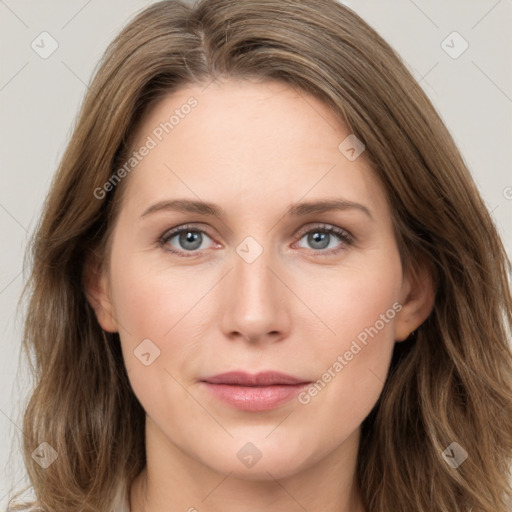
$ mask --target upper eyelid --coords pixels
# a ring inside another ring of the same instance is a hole
[[[322,230],[331,230],[333,229],[337,231],[341,231],[352,237],[352,234],[346,229],[336,225],[323,222],[318,223],[314,223],[310,225],[305,226],[296,232],[299,234],[303,234],[315,229]]]
[[[193,223],[187,223],[167,230],[164,232],[161,238],[165,238],[172,237],[181,232],[187,230],[194,231],[198,231],[206,233],[206,234],[211,237],[213,236],[209,233],[209,229],[203,226],[197,225]]]

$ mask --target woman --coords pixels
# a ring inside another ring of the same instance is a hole
[[[37,499],[34,506],[53,511],[260,510],[315,510],[352,512],[441,511],[506,512],[511,505],[510,464],[512,457],[512,358],[507,338],[512,320],[507,258],[499,236],[452,139],[429,100],[391,48],[351,10],[331,0],[207,0],[191,8],[173,0],[153,4],[134,19],[109,47],[86,97],[74,133],[54,181],[34,240],[30,298],[24,344],[35,359],[37,383],[24,417],[25,462]]]

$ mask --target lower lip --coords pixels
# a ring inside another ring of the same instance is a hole
[[[294,385],[276,385],[256,387],[249,387],[237,385],[215,384],[203,382],[207,388],[216,398],[229,404],[239,409],[247,411],[264,411],[276,408],[291,400],[310,384],[305,383]]]

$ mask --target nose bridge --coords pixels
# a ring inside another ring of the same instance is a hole
[[[244,242],[237,248],[235,260],[234,277],[239,286],[244,299],[252,299],[257,300],[265,298],[268,302],[272,286],[271,280],[273,274],[268,270],[272,265],[273,256],[270,250],[264,250],[258,251],[256,247],[250,243]]]
[[[271,270],[277,265],[275,256],[270,248],[265,248],[252,237],[248,237],[237,246],[233,261],[234,268],[228,283],[228,302],[224,314],[224,329],[226,334],[232,336],[236,333],[249,340],[255,341],[264,339],[270,334],[275,336],[286,328],[286,313],[284,309],[282,285]]]

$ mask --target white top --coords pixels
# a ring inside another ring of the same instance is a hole
[[[125,494],[123,503],[119,511],[120,512],[130,512],[129,501],[128,492]]]

